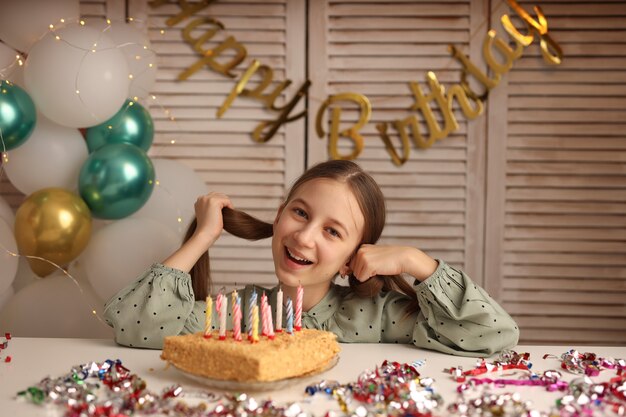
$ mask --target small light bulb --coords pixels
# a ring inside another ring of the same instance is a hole
[[[79,25],[84,26],[85,24],[86,23],[82,20],[78,22],[81,24]]]
[[[54,29],[54,25],[52,24],[50,24],[49,27],[50,29]]]
[[[160,31],[161,36],[162,34],[163,36],[165,32],[162,28]]]
[[[55,38],[57,41],[61,39],[60,36],[56,35]]]
[[[128,21],[129,20],[131,23],[134,19],[131,17],[129,17]]]
[[[130,103],[129,101],[129,106],[133,106],[134,104],[135,103],[131,101]]]
[[[131,74],[129,74],[129,79],[133,79],[133,75]]]
[[[156,100],[156,96],[154,95],[153,95],[150,97],[154,100]]]
[[[60,21],[61,23],[65,23],[65,19],[63,18],[61,18]]]
[[[80,91],[78,90],[74,91],[77,93],[75,94],[80,94]]]
[[[171,144],[175,144],[177,142],[175,140],[171,140],[170,142]]]
[[[135,57],[136,60],[140,60],[141,58],[141,56],[137,55]]]
[[[112,130],[111,129],[113,128],[112,125],[108,125],[108,129]]]
[[[151,69],[153,66],[153,64],[151,63],[148,65]]]
[[[160,185],[160,181],[159,180],[155,180],[155,184],[158,185]]]
[[[177,220],[179,223],[182,223],[182,218],[180,217],[178,217]]]
[[[111,24],[111,20],[110,19],[106,19],[107,24],[111,25],[109,24]]]

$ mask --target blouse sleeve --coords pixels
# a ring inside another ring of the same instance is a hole
[[[432,276],[417,285],[416,290],[420,309],[413,332],[413,342],[416,346],[464,356],[488,356],[503,349],[516,346],[519,336],[519,329],[515,322],[498,303],[489,296],[486,291],[472,281],[464,272],[454,268],[439,259],[439,266]]]
[[[155,264],[136,281],[120,291],[105,304],[104,315],[106,321],[114,330],[116,343],[127,346],[158,349],[162,348],[164,336],[190,333],[199,331],[203,328],[205,303],[201,301],[194,301],[194,294],[190,275],[179,270],[159,264]]]

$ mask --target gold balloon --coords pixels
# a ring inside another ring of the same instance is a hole
[[[14,232],[20,254],[44,258],[58,265],[64,265],[76,258],[88,244],[91,233],[91,214],[86,204],[78,195],[61,188],[46,188],[38,191],[30,195],[16,211]],[[27,258],[31,268],[38,276],[44,277],[56,270],[55,266],[39,259]]]

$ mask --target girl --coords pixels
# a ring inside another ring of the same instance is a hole
[[[161,348],[164,336],[203,331],[206,305],[204,301],[210,290],[208,250],[219,237],[223,229],[237,236],[255,240],[272,236],[272,251],[276,275],[285,297],[295,301],[298,284],[304,287],[302,327],[327,330],[337,334],[339,342],[407,343],[456,355],[485,356],[517,344],[519,332],[517,325],[507,313],[463,272],[412,247],[376,245],[385,224],[385,208],[383,194],[373,179],[353,162],[336,160],[321,163],[309,169],[296,181],[283,204],[279,208],[273,224],[268,224],[235,210],[226,194],[213,193],[200,197],[195,204],[196,220],[192,223],[182,246],[162,263],[154,265],[135,282],[115,295],[105,306],[105,319],[114,328],[117,343],[134,347]],[[260,294],[263,289],[247,286],[242,297],[243,317],[247,317],[248,303],[252,290]],[[275,314],[277,287],[266,291]],[[347,280],[349,285],[334,285],[336,274]],[[409,274],[414,280],[413,287],[399,274]]]

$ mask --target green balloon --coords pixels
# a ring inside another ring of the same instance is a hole
[[[154,186],[155,172],[151,161],[145,152],[136,146],[125,143],[116,143],[103,146],[91,154],[82,166],[79,176],[79,192],[91,211],[93,216],[102,219],[120,219],[130,215],[140,209],[150,197]]]
[[[16,85],[4,80],[0,80],[0,130],[1,138],[4,143],[4,148],[0,140],[0,151],[9,150],[16,148],[23,144],[30,136],[34,129],[36,122],[36,112],[34,103],[26,91]]]
[[[117,143],[128,143],[136,146],[147,152],[152,143],[154,134],[154,125],[151,116],[147,110],[138,103],[131,100],[127,100],[120,110],[112,118],[101,124],[88,128],[86,132],[86,138],[89,152],[91,153],[108,144]]]

